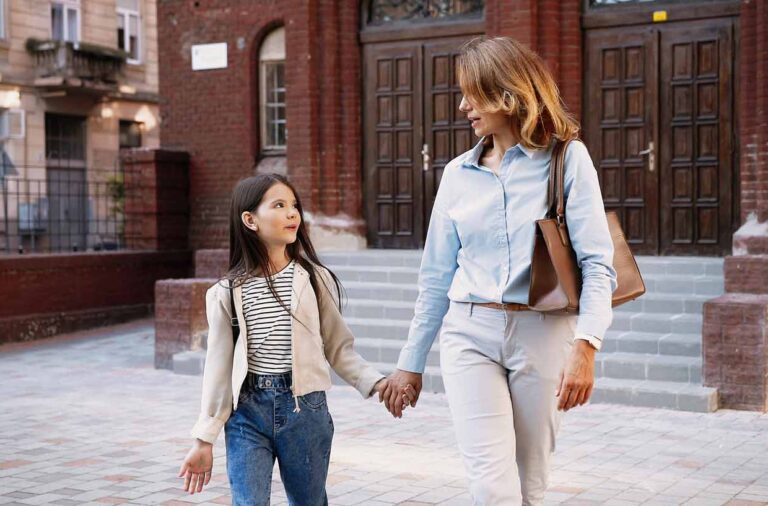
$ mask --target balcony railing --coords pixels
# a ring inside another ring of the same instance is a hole
[[[85,43],[76,43],[54,40],[44,40],[29,38],[26,44],[28,52],[32,54],[35,59],[37,70],[37,79],[36,84],[44,86],[113,87],[117,84],[120,73],[128,56],[126,52],[116,49]]]

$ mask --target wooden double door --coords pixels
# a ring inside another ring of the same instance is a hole
[[[477,141],[466,118],[458,109],[462,96],[455,74],[455,63],[459,47],[473,36],[463,35],[428,40],[371,43],[364,45],[364,171],[365,205],[369,246],[376,248],[421,248],[423,244],[436,192],[446,163],[469,148]]]
[[[583,134],[598,171],[606,209],[618,211],[624,231],[635,253],[671,255],[722,255],[729,252],[737,213],[735,158],[734,80],[736,65],[734,17],[727,17],[674,23],[590,29],[585,34]]]

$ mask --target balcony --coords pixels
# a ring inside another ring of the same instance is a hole
[[[36,66],[35,86],[51,91],[79,92],[100,95],[114,93],[118,88],[118,79],[129,53],[120,50],[88,43],[76,43],[54,40],[44,40],[29,38],[26,44],[27,51],[34,57]]]

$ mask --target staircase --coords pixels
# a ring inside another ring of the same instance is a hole
[[[723,294],[723,260],[719,258],[687,257],[636,257],[648,291],[641,298],[614,309],[613,323],[604,340],[603,349],[596,356],[596,384],[591,402],[603,402],[704,412],[717,410],[717,390],[701,385],[701,348],[702,306],[705,301]],[[348,300],[343,313],[355,336],[357,351],[385,373],[394,369],[401,346],[405,343],[417,293],[417,278],[422,251],[364,250],[352,252],[325,252],[321,260],[341,278]],[[439,368],[439,339],[437,339],[428,357],[424,378],[424,389],[436,392],[444,391]]]

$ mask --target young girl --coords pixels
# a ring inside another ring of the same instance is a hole
[[[196,438],[180,469],[179,477],[184,477],[184,489],[190,493],[199,492],[210,482],[213,458],[212,448],[223,426],[227,451],[227,470],[234,505],[269,505],[272,473],[276,458],[290,505],[328,505],[325,487],[334,428],[327,408],[325,391],[332,385],[328,365],[366,398],[381,390],[387,380],[353,350],[353,337],[340,313],[340,285],[336,276],[320,264],[305,227],[300,201],[292,185],[283,176],[272,174],[246,178],[237,184],[232,195],[230,225],[230,258],[228,275],[206,292],[206,308],[209,330],[202,393],[202,411],[191,433]]]

